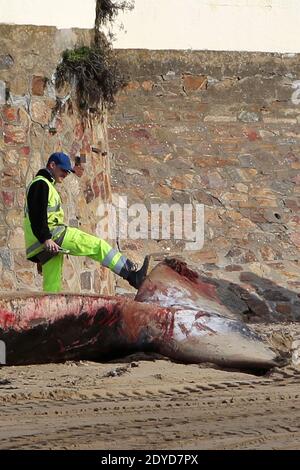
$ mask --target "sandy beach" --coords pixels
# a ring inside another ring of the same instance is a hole
[[[146,450],[167,449],[300,449],[300,365],[289,365],[262,375],[244,372],[221,370],[210,364],[177,364],[157,355],[138,353],[111,363],[99,363],[86,361],[0,368],[0,402],[1,412],[0,435],[0,449],[116,449],[125,450],[142,449]],[[287,340],[300,336],[300,324],[277,324],[270,326],[257,325],[256,329],[286,346]]]

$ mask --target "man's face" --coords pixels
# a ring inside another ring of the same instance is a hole
[[[49,165],[49,167],[54,178],[56,183],[62,183],[66,176],[68,176],[69,172],[60,168],[55,162],[51,162]]]

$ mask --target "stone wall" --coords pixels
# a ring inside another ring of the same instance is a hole
[[[91,233],[95,233],[98,221],[97,210],[100,202],[111,200],[110,171],[105,118],[102,123],[94,118],[84,127],[78,115],[72,98],[66,101],[63,111],[55,116],[54,110],[57,96],[53,81],[53,74],[63,50],[76,44],[89,44],[91,39],[91,31],[79,30],[58,30],[53,27],[45,27],[0,25],[1,46],[0,51],[0,237],[0,288],[2,292],[16,290],[41,290],[41,278],[37,273],[35,265],[25,260],[24,241],[22,224],[25,187],[40,168],[44,166],[50,154],[56,151],[66,151],[75,164],[75,156],[81,155],[83,162],[77,176],[71,174],[60,187],[67,223]],[[113,292],[113,278],[109,272],[91,260],[72,257],[67,257],[65,261],[64,278],[64,290],[76,292],[90,292],[108,294]],[[71,90],[65,90],[58,96],[62,101]]]
[[[300,104],[297,105],[297,81],[300,77],[299,55],[250,53],[162,51],[117,51],[125,69],[131,77],[128,87],[119,95],[117,106],[109,118],[109,142],[112,155],[112,176],[113,192],[128,196],[128,204],[141,203],[193,204],[202,203],[205,207],[205,242],[202,250],[186,252],[184,240],[163,240],[159,238],[144,240],[120,240],[121,248],[137,261],[141,261],[143,254],[151,252],[179,253],[195,265],[213,276],[236,282],[257,293],[257,298],[264,297],[279,319],[293,319],[300,313],[299,249],[300,245],[299,183],[300,155]],[[291,99],[294,92],[295,105]]]
[[[84,129],[72,100],[67,100],[63,111],[56,116],[53,112],[57,97],[53,82],[53,73],[63,50],[77,43],[89,44],[92,32],[83,30],[59,30],[49,27],[17,26],[1,25],[0,80],[0,273],[1,291],[41,289],[41,280],[33,264],[25,260],[22,222],[25,187],[53,151],[62,150],[70,154],[72,159],[81,154],[83,174],[69,176],[61,190],[67,220],[72,225],[100,236],[97,211],[101,202],[110,202],[112,193],[127,196],[128,203],[159,204],[203,204],[205,208],[205,243],[201,250],[186,251],[186,239],[165,240],[160,236],[139,240],[117,240],[121,250],[137,263],[148,253],[179,254],[209,275],[230,282],[235,282],[256,295],[258,303],[252,306],[258,316],[270,308],[278,319],[299,319],[300,306],[299,255],[300,240],[299,189],[300,155],[299,151],[300,97],[299,88],[300,70],[299,55],[251,53],[123,50],[118,52],[124,70],[131,78],[126,88],[118,95],[116,108],[109,115],[107,138],[106,117],[101,123],[93,119]],[[65,260],[64,289],[80,292],[113,293],[113,278],[109,272],[89,260],[69,257]],[[118,280],[119,291],[128,286]],[[66,91],[58,96],[62,100],[68,95]],[[110,185],[110,164],[112,176]]]

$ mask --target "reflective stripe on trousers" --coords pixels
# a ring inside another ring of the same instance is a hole
[[[120,274],[121,269],[125,266],[127,259],[118,251],[112,248],[109,243],[104,240],[72,227],[68,227],[62,243],[62,248],[70,251],[70,255],[79,256],[86,256],[97,261],[117,274]],[[63,261],[63,255],[60,253],[47,262],[42,266],[43,274],[43,288],[45,292],[60,292],[61,288]]]

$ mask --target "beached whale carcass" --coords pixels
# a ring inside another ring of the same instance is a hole
[[[160,352],[171,357],[180,358],[188,362],[211,362],[225,367],[257,369],[262,369],[285,363],[288,360],[276,351],[243,321],[241,315],[231,311],[222,301],[215,282],[206,278],[201,278],[198,273],[188,267],[186,263],[177,259],[165,259],[164,262],[158,264],[147,277],[134,299],[140,302],[148,302],[176,310],[172,332],[172,339],[162,342],[159,346]]]
[[[180,362],[211,362],[227,367],[254,369],[267,369],[280,364],[282,358],[265,342],[225,308],[215,296],[213,289],[207,285],[201,285],[195,276],[193,280],[182,265],[166,261],[158,265],[149,275],[134,300],[123,297],[108,297],[92,295],[58,294],[33,294],[14,296],[3,296],[0,302],[0,339],[6,346],[6,365],[55,362],[84,359],[102,360],[136,351],[156,351]]]

